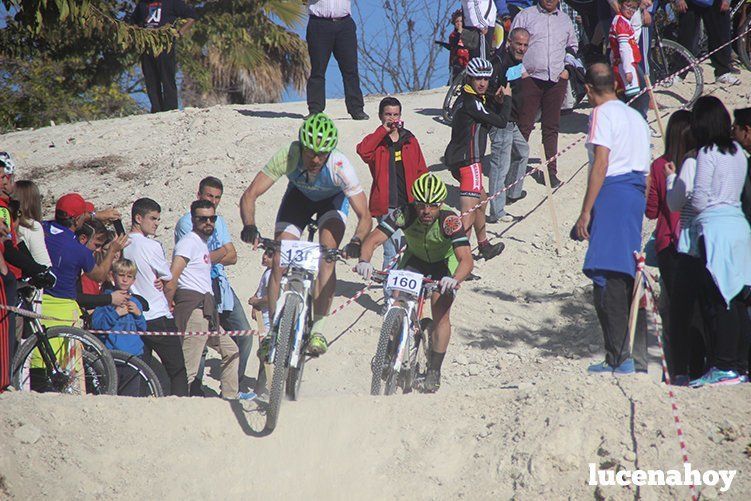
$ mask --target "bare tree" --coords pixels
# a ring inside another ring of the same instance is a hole
[[[362,0],[356,2],[358,19],[358,47],[361,85],[370,93],[402,93],[430,88],[433,82],[442,48],[433,40],[446,40],[450,13],[449,6],[457,3],[456,0],[382,0],[374,8],[372,0]],[[367,5],[371,9],[381,9],[383,16],[369,15],[361,9]],[[382,18],[384,22],[378,23],[373,20]]]

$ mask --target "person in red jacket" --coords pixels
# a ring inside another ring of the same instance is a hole
[[[357,152],[364,162],[368,164],[373,180],[369,201],[370,214],[379,221],[389,215],[395,209],[413,201],[411,188],[415,180],[427,171],[426,163],[417,139],[409,130],[404,129],[401,114],[402,109],[400,101],[393,97],[386,97],[379,103],[379,117],[382,123],[375,131],[364,138],[357,147]],[[384,269],[388,266],[398,250],[401,233],[397,231],[384,245]]]

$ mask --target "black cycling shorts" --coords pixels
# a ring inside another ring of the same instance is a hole
[[[316,216],[318,227],[322,227],[330,219],[339,219],[346,225],[347,216],[349,211],[349,201],[343,192],[322,200],[314,201],[309,198],[302,192],[294,186],[289,186],[281,202],[276,218],[275,233],[287,232],[295,235],[299,238],[307,225],[313,221],[313,217]]]
[[[453,275],[449,268],[448,260],[444,260],[436,262],[426,262],[413,255],[406,257],[406,261],[399,265],[399,269],[416,272],[437,281],[445,277],[452,277]]]

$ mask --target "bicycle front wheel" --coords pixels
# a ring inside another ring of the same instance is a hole
[[[277,424],[281,403],[284,397],[285,384],[288,374],[290,350],[295,332],[298,316],[302,308],[302,299],[295,295],[289,295],[285,301],[278,331],[275,351],[274,366],[270,390],[269,404],[267,409],[265,430],[273,431]]]
[[[415,341],[410,358],[410,363],[409,378],[405,385],[405,393],[414,389],[419,388],[425,378],[432,348],[432,334],[434,327],[433,319],[427,318],[420,319],[420,328],[419,332],[415,334]]]
[[[456,76],[451,83],[444,99],[442,110],[442,117],[444,122],[448,125],[452,125],[453,117],[456,109],[456,105],[458,98],[461,94],[462,87],[466,74],[466,70],[464,70]]]
[[[397,375],[393,366],[393,356],[400,339],[404,324],[407,320],[405,311],[401,308],[392,308],[387,313],[381,329],[375,356],[372,363],[371,395],[380,395],[381,391],[382,381],[386,382],[384,394],[389,395],[395,392]]]
[[[690,108],[702,94],[704,82],[702,69],[697,60],[689,50],[672,40],[663,39],[650,48],[649,54],[650,76],[654,89],[655,97],[661,109],[669,109]]]
[[[160,397],[164,396],[163,390],[157,375],[151,367],[143,360],[139,356],[119,350],[111,350],[110,352],[113,358],[117,372],[118,378],[118,383],[117,396],[144,397]]]
[[[111,354],[95,336],[81,329],[65,326],[57,326],[47,329],[45,335],[53,349],[53,354],[60,368],[60,372],[56,373],[44,363],[37,348],[37,336],[32,336],[21,345],[12,362],[11,383],[18,391],[53,392],[75,394],[102,394],[115,395],[117,391],[117,372]]]

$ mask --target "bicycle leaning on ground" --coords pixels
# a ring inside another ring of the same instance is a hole
[[[439,283],[418,273],[405,270],[394,269],[387,272],[374,271],[374,281],[384,281],[387,294],[387,307],[376,350],[372,363],[371,395],[380,395],[383,381],[383,395],[394,394],[397,387],[401,387],[404,394],[419,388],[426,375],[428,361],[432,345],[431,335],[433,330],[433,321],[429,318],[422,318],[425,303],[440,287]]]
[[[281,266],[286,269],[280,283],[280,296],[276,304],[275,314],[271,323],[269,352],[266,358],[274,364],[270,386],[265,429],[272,432],[275,428],[278,420],[281,403],[285,393],[292,400],[298,400],[307,354],[307,347],[313,322],[313,296],[318,270],[319,260],[323,259],[329,262],[343,260],[342,252],[337,249],[328,249],[315,242],[296,240],[283,240],[279,242],[269,239],[261,239],[260,246],[266,249],[273,248],[280,253]]]
[[[23,391],[53,392],[75,394],[101,394],[116,395],[118,384],[116,368],[112,355],[95,336],[81,329],[70,326],[58,326],[45,328],[38,318],[25,317],[24,332],[29,332],[29,336],[20,346],[11,364],[11,385],[18,390]],[[34,283],[25,282],[19,289],[19,298],[18,307],[24,310],[33,311],[33,305],[40,301],[41,293]]]

